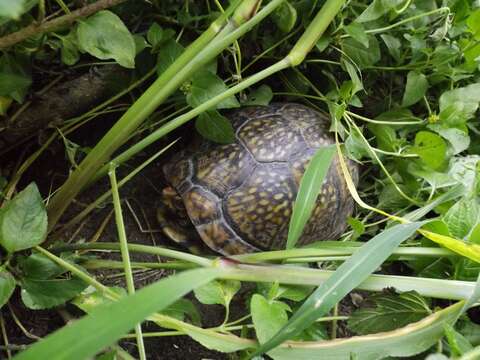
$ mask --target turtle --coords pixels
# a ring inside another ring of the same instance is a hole
[[[318,149],[336,143],[329,129],[330,121],[329,117],[304,105],[296,103],[274,103],[266,106],[260,105],[241,107],[227,114],[234,130],[235,141],[227,144],[214,143],[206,139],[200,139],[194,147],[181,150],[162,166],[163,174],[167,185],[163,188],[161,205],[158,209],[158,216],[163,233],[178,243],[186,243],[198,236],[213,251],[226,256],[261,251],[283,249],[286,244],[290,218],[301,179],[310,160]],[[337,155],[335,155],[326,176],[312,213],[297,244],[304,245],[317,240],[336,240],[345,230],[348,218],[352,213],[354,204],[343,175]],[[346,162],[355,183],[358,177],[358,165],[350,160]]]

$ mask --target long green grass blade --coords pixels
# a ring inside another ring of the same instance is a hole
[[[418,222],[413,223],[403,224],[397,225],[386,230],[373,238],[358,250],[335,271],[336,272],[312,294],[297,311],[283,328],[267,342],[258,348],[254,355],[264,353],[269,351],[297,334],[314,322],[318,317],[322,316],[332,309],[336,303],[362,282],[382,264],[391,254],[398,245],[415,233],[415,231],[424,223]]]
[[[453,324],[462,311],[463,300],[449,307],[439,311],[415,323],[410,324],[402,328],[392,331],[363,336],[354,337],[329,341],[307,342],[290,341],[268,353],[275,360],[309,360],[313,359],[332,360],[377,360],[394,357],[403,357],[412,356],[428,349],[432,346],[442,337],[444,332],[443,328],[445,324]]]
[[[221,269],[196,269],[172,276],[142,289],[132,295],[123,298],[116,302],[102,306],[80,320],[50,335],[15,357],[14,360],[28,360],[49,359],[62,360],[87,359],[118,339],[151,314],[168,306],[195,288],[207,283],[215,278],[221,273]]]
[[[335,153],[335,145],[330,146],[318,149],[308,165],[306,170],[301,180],[292,215],[290,222],[286,248],[290,249],[294,247],[300,237],[307,222],[315,206],[317,198],[322,188],[323,183]]]

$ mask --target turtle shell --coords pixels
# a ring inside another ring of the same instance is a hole
[[[186,150],[181,152],[163,167],[165,178],[182,198],[189,217],[203,241],[213,250],[227,255],[264,250],[281,249],[285,247],[291,214],[301,178],[308,163],[318,148],[333,144],[334,140],[328,130],[330,121],[327,117],[303,105],[292,103],[279,103],[268,106],[256,106],[243,108],[233,111],[228,115],[235,131],[235,142],[225,145],[215,144],[203,139],[196,152]],[[338,158],[334,157],[312,214],[299,241],[299,245],[318,240],[332,240],[338,238],[345,230],[347,217],[352,213],[353,203],[339,165]],[[355,164],[349,161],[350,170],[356,180],[358,170]]]

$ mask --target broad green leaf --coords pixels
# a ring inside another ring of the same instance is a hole
[[[160,75],[172,64],[174,63],[177,58],[181,55],[184,50],[183,46],[182,46],[174,40],[172,39],[166,42],[162,47],[158,55],[157,62],[157,74]]]
[[[415,144],[410,150],[420,156],[424,163],[430,167],[435,170],[438,169],[444,165],[446,160],[446,153],[447,147],[445,141],[439,136],[431,132],[425,131],[419,131],[415,137]]]
[[[19,193],[0,210],[0,244],[9,252],[15,252],[33,247],[43,242],[47,233],[47,214],[40,194],[36,185],[32,183]]]
[[[8,19],[17,20],[19,19],[21,15],[30,10],[39,0],[0,0],[0,18],[4,18]]]
[[[241,284],[239,281],[231,280],[216,280],[209,283],[194,290],[195,297],[203,304],[218,304],[227,307],[229,306],[229,304],[233,297],[240,288]]]
[[[88,287],[80,294],[74,298],[71,302],[73,304],[86,313],[89,314],[100,306],[100,305],[109,304],[114,301],[106,297],[104,293],[99,291],[92,287]],[[109,287],[109,291],[116,294],[118,298],[128,295],[126,289],[121,287]]]
[[[235,135],[234,130],[229,120],[214,109],[213,111],[207,111],[199,115],[195,122],[195,126],[198,132],[204,137],[208,139],[217,143],[225,144],[232,143],[235,139]]]
[[[267,352],[276,347],[285,341],[293,337],[329,311],[345,296],[353,289],[361,283],[385,261],[399,244],[415,233],[415,232],[423,223],[416,222],[414,223],[402,224],[394,226],[385,230],[373,238],[360,248],[349,258],[321,285],[312,294],[293,315],[285,326],[271,339],[266,343],[260,346],[255,353],[259,354]]]
[[[359,220],[355,218],[349,217],[347,221],[347,222],[350,226],[352,228],[353,232],[351,240],[354,241],[358,239],[365,231],[365,225]]]
[[[478,108],[480,100],[480,83],[477,83],[445,92],[441,95],[439,100],[440,112],[439,116],[441,120],[449,124],[454,125],[461,124],[473,117]]]
[[[207,71],[202,71],[194,76],[190,90],[186,98],[188,104],[193,108],[200,105],[214,97],[223,93],[228,89],[223,80],[211,72]],[[216,109],[234,108],[240,106],[235,96],[230,96],[216,105]]]
[[[365,31],[364,27],[359,23],[354,22],[344,27],[345,32],[360,43],[365,47],[368,48],[369,44],[369,41],[367,33]]]
[[[471,13],[466,22],[469,29],[471,31],[473,35],[476,40],[480,40],[480,9],[477,9]]]
[[[413,356],[427,350],[441,339],[444,333],[444,325],[454,323],[462,309],[463,302],[458,302],[404,328],[382,333],[363,336],[356,336],[341,340],[308,342],[300,342],[290,341],[267,353],[275,360],[310,360],[314,359],[343,360],[379,360],[392,358]]]
[[[464,131],[457,128],[443,126],[440,124],[433,124],[428,126],[428,128],[434,131],[440,135],[450,143],[453,150],[453,156],[467,150],[470,144],[470,138],[468,134]]]
[[[368,129],[375,135],[375,139],[377,143],[377,147],[383,150],[388,151],[396,151],[402,141],[397,138],[396,130],[391,126],[383,124],[368,124]]]
[[[295,8],[288,1],[284,1],[272,14],[272,18],[276,25],[282,32],[287,33],[291,31],[295,25],[297,18],[297,12]]]
[[[22,289],[21,295],[23,302],[29,309],[45,309],[54,307],[62,304],[76,296],[87,287],[87,284],[83,281],[77,278],[67,279],[59,279],[43,280],[23,278],[21,285]]]
[[[76,43],[76,39],[74,38],[75,34],[73,31],[70,36],[61,37],[62,46],[61,51],[61,59],[64,64],[71,66],[78,62],[80,55]]]
[[[119,17],[115,14],[107,10],[101,10],[78,24],[77,33],[78,43],[81,49],[93,56],[103,60],[108,59],[113,59],[122,66],[128,68],[134,68],[136,51],[135,42],[131,33]]]
[[[476,184],[477,178],[480,179],[479,174],[478,164],[480,164],[480,156],[476,155],[469,155],[465,156],[452,158],[450,166],[449,173],[454,180],[466,187],[466,193],[473,192]]]
[[[355,21],[358,22],[367,22],[375,20],[379,18],[388,12],[397,5],[401,3],[404,0],[375,0],[370,3],[368,7],[361,13]]]
[[[428,88],[428,83],[427,79],[425,75],[417,71],[410,71],[407,76],[407,79],[402,101],[402,106],[405,107],[411,106],[423,98]]]
[[[166,315],[179,320],[184,321],[187,316],[193,324],[200,326],[201,324],[201,316],[198,310],[195,306],[190,300],[186,299],[179,299],[164,310],[163,309],[162,314]]]
[[[264,343],[268,340],[288,322],[287,310],[288,306],[281,302],[274,300],[269,301],[260,294],[254,294],[251,299],[250,306],[251,315],[257,337],[260,343]]]
[[[160,44],[163,38],[163,30],[160,25],[157,24],[159,23],[153,23],[147,32],[147,41],[149,42],[153,49],[157,49]]]
[[[381,56],[379,45],[377,40],[375,36],[370,35],[368,38],[368,47],[364,45],[358,41],[352,38],[345,39],[342,43],[342,49],[355,64],[361,69],[371,66],[378,62],[380,60]]]
[[[301,180],[295,202],[293,208],[293,212],[290,221],[286,248],[289,249],[293,248],[301,236],[305,226],[316,204],[317,198],[321,190],[325,178],[336,151],[334,146],[328,146],[317,150],[317,151],[310,161]]]
[[[401,42],[398,38],[388,34],[381,34],[380,36],[381,38],[384,42],[390,54],[396,61],[400,61],[401,59],[401,52],[400,54],[401,46]]]
[[[242,104],[247,105],[268,105],[271,101],[273,97],[273,93],[271,89],[268,85],[263,84],[254,90],[251,91],[248,95],[246,101]]]
[[[15,289],[16,283],[16,282],[11,273],[5,270],[1,270],[3,271],[0,271],[0,309],[6,304],[13,293]]]
[[[62,274],[67,271],[62,267],[44,255],[39,253],[34,253],[27,257],[19,259],[19,265],[22,271],[22,275],[27,278],[39,280],[44,280],[55,277]]]
[[[15,360],[60,359],[86,359],[92,356],[121,337],[137,324],[156,311],[160,311],[198,286],[204,285],[215,278],[223,269],[198,269],[184,272],[161,280],[115,302],[101,306],[85,317],[59,330],[33,345],[26,350],[15,356]]]
[[[356,160],[360,160],[364,158],[371,158],[370,152],[365,143],[358,133],[357,131],[352,131],[345,141],[345,150],[348,156],[349,157]]]
[[[353,84],[352,95],[353,95],[359,91],[363,90],[364,88],[361,78],[361,74],[358,70],[349,60],[345,59],[342,56],[342,63],[345,67],[348,73]]]
[[[451,234],[455,237],[461,239],[465,239],[478,221],[480,212],[479,206],[476,199],[469,199],[463,198],[452,206],[444,216],[443,219],[447,225]]]
[[[399,294],[377,294],[370,296],[367,300],[368,306],[355,311],[348,320],[348,327],[357,334],[362,335],[394,330],[405,326],[411,323],[416,322],[431,314],[428,304],[425,301],[418,293],[412,291]]]
[[[7,73],[3,72],[2,73],[0,69],[0,95],[3,96],[11,95],[14,92],[23,90],[27,88],[31,85],[31,79],[23,74]]]

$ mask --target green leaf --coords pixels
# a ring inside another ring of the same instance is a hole
[[[469,199],[463,198],[452,206],[444,216],[443,219],[447,225],[451,234],[455,237],[461,239],[467,238],[467,236],[478,221],[480,211],[479,206],[476,199]]]
[[[473,117],[478,108],[480,100],[480,83],[477,83],[445,92],[441,95],[439,100],[440,112],[439,116],[441,120],[449,124],[454,125],[461,124]]]
[[[209,283],[194,290],[195,297],[203,304],[218,304],[223,306],[228,307],[231,300],[236,293],[240,288],[241,284],[239,281],[231,280],[216,280]]]
[[[35,183],[32,183],[18,194],[0,210],[0,244],[9,252],[15,252],[33,247],[43,242],[47,233],[47,214],[41,196]]]
[[[163,30],[160,25],[156,24],[158,23],[153,23],[147,32],[147,41],[149,42],[153,49],[157,49],[161,42],[162,42],[163,36]]]
[[[363,90],[364,88],[361,78],[361,74],[359,70],[347,59],[342,58],[342,63],[345,67],[352,81],[353,85],[352,94],[350,95],[353,95],[359,91]]]
[[[381,38],[384,42],[390,54],[396,61],[400,61],[401,59],[401,55],[400,51],[401,47],[401,41],[397,38],[391,35],[387,34],[381,34],[380,36]]]
[[[192,323],[196,325],[201,325],[201,316],[198,310],[195,306],[190,300],[186,299],[179,299],[164,310],[163,309],[162,314],[184,321],[185,317],[190,318]]]
[[[285,326],[271,339],[256,350],[255,354],[260,354],[269,351],[285,341],[293,337],[329,311],[345,296],[353,289],[361,283],[385,261],[399,244],[415,233],[415,232],[423,223],[416,222],[414,223],[402,224],[391,227],[377,235],[359,249],[349,258],[321,285],[312,294],[293,315]]]
[[[255,294],[251,297],[250,307],[253,323],[257,337],[260,343],[264,343],[268,340],[287,323],[288,319],[287,312],[288,305],[275,300],[269,301],[260,294]]]
[[[286,248],[289,249],[293,248],[302,234],[304,228],[316,204],[317,198],[321,190],[325,178],[336,151],[334,145],[322,148],[319,148],[310,161],[301,180],[295,202],[293,208],[293,212],[290,221]]]
[[[356,310],[351,316],[348,321],[348,327],[356,333],[362,335],[394,330],[403,327],[408,324],[418,321],[431,314],[429,307],[423,298],[413,291],[397,294],[376,294],[372,296],[367,300],[370,306]]]
[[[348,225],[349,224],[353,231],[353,234],[351,240],[354,241],[360,237],[365,231],[365,225],[359,220],[355,218],[349,217],[347,221]]]
[[[87,287],[87,284],[83,281],[77,278],[67,279],[63,279],[41,280],[24,278],[21,285],[22,289],[21,296],[24,303],[27,307],[34,310],[51,308],[63,304],[77,295]]]
[[[67,271],[62,267],[44,255],[39,253],[35,253],[27,257],[19,259],[19,265],[22,271],[23,276],[31,279],[44,280],[55,277],[62,274]]]
[[[121,337],[139,323],[154,312],[162,310],[198,286],[208,283],[221,273],[222,269],[198,269],[175,275],[143,288],[132,295],[127,296],[114,303],[108,303],[96,309],[90,314],[59,330],[36,343],[16,356],[14,360],[61,359],[86,359],[92,356]]]
[[[17,56],[15,57],[8,55],[4,55],[0,57],[0,96],[9,96],[18,102],[22,102],[32,82],[31,76],[28,73],[26,67],[23,63],[23,59]]]
[[[377,40],[375,36],[368,36],[368,46],[364,45],[358,41],[352,38],[345,39],[342,43],[342,49],[355,64],[361,69],[371,66],[378,62],[380,60],[381,56],[379,45]]]
[[[15,289],[16,283],[15,279],[13,277],[8,271],[4,270],[3,270],[1,271],[0,272],[0,309],[6,304],[13,293]]]
[[[452,147],[453,151],[453,156],[467,150],[470,144],[470,138],[466,132],[457,128],[452,128],[443,126],[440,124],[433,124],[428,126],[428,128],[434,131],[440,135],[445,139],[448,140]]]
[[[190,90],[186,98],[188,104],[193,108],[202,104],[214,97],[228,90],[227,87],[221,78],[209,71],[202,71],[194,76]],[[216,105],[216,109],[234,108],[240,106],[235,96],[230,96]]]
[[[79,45],[82,50],[93,56],[103,60],[108,59],[113,59],[122,66],[128,68],[135,68],[136,45],[132,35],[119,17],[115,14],[107,10],[102,10],[79,23],[77,29],[77,36]]]
[[[282,32],[287,33],[291,31],[295,25],[297,18],[297,11],[288,1],[284,1],[272,14],[272,18],[276,25]]]
[[[476,40],[480,40],[480,9],[477,9],[471,13],[466,22],[467,25],[469,29],[472,33],[474,37]]]
[[[363,22],[367,22],[375,20],[379,18],[388,12],[404,0],[374,0],[358,17],[355,21],[362,23]]]
[[[248,95],[246,101],[242,104],[245,105],[264,105],[264,106],[268,105],[271,101],[273,97],[273,93],[271,89],[268,85],[263,84],[254,90],[251,91]]]
[[[181,45],[174,40],[171,39],[162,46],[161,50],[158,55],[157,62],[157,74],[160,75],[172,64],[173,64],[178,57],[183,53],[184,49]]]
[[[205,138],[218,143],[225,144],[232,143],[235,139],[235,135],[234,130],[229,120],[225,117],[221,115],[217,110],[205,112],[199,115],[195,123],[196,128],[199,133]]]
[[[359,23],[354,22],[344,27],[345,32],[360,43],[365,47],[368,48],[369,44],[369,41],[367,33],[365,31],[364,27]]]
[[[423,98],[428,88],[428,82],[425,75],[417,71],[410,71],[407,76],[407,79],[402,101],[402,106],[407,107],[412,105],[416,103]]]
[[[439,136],[431,132],[425,131],[419,131],[415,137],[415,144],[410,150],[420,156],[424,163],[433,169],[437,169],[444,165],[446,158],[446,153],[447,147],[445,141]]]
[[[3,18],[17,20],[21,17],[20,16],[32,8],[39,0],[0,0],[0,18]]]

